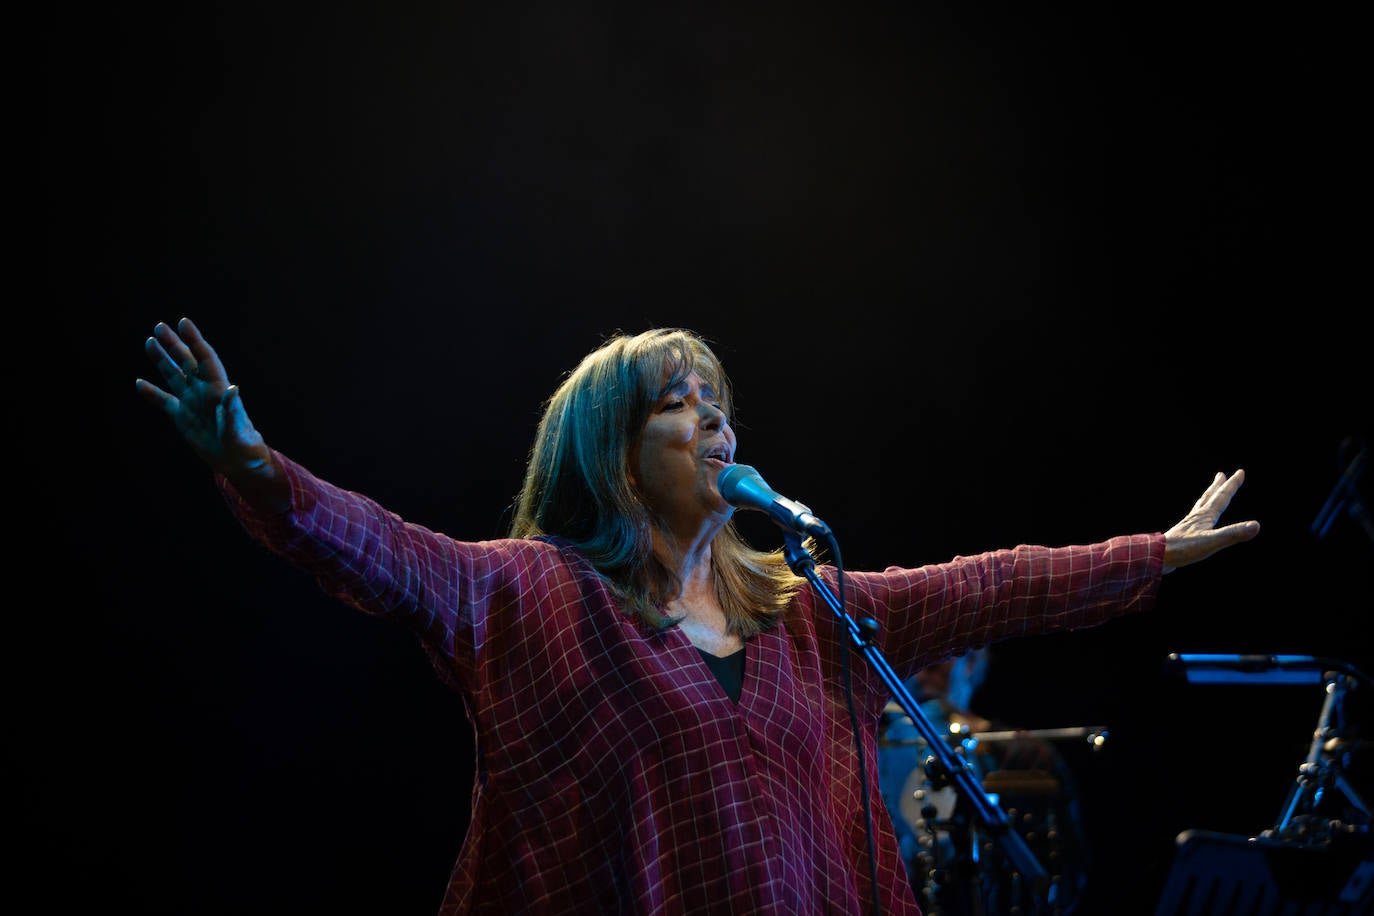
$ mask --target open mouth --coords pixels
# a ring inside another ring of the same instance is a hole
[[[709,450],[703,457],[706,462],[720,467],[724,467],[733,463],[729,454],[728,449],[722,447]]]

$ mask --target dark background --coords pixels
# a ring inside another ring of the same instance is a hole
[[[244,536],[171,426],[133,394],[153,323],[192,315],[218,348],[267,440],[318,473],[435,529],[471,539],[502,535],[542,400],[580,356],[616,329],[689,326],[714,341],[737,387],[740,458],[831,523],[849,569],[920,564],[1023,542],[1060,544],[1168,528],[1219,471],[1245,467],[1248,480],[1224,520],[1260,519],[1258,539],[1165,579],[1156,610],[1100,628],[997,645],[979,711],[1029,728],[1109,725],[1107,750],[1070,747],[1098,868],[1089,894],[1093,913],[1150,912],[1184,828],[1252,835],[1276,822],[1322,705],[1319,687],[1188,687],[1161,675],[1169,651],[1327,655],[1370,670],[1371,538],[1347,515],[1319,539],[1308,530],[1370,424],[1362,238],[1366,162],[1349,27],[1318,12],[1267,18],[1250,7],[1015,8],[962,4],[749,5],[243,3],[49,9],[41,33],[45,106],[37,134],[44,248],[41,302],[19,307],[20,375],[10,383],[15,532],[10,759],[35,912],[109,909],[151,914],[434,913],[466,827],[474,753],[463,713],[407,633],[339,606]],[[740,522],[762,547],[775,533],[754,517]]]

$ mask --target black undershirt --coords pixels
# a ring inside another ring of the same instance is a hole
[[[726,657],[718,657],[698,648],[703,659],[715,675],[732,702],[738,703],[742,690],[745,657],[743,648]]]

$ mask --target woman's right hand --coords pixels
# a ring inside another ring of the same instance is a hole
[[[164,379],[165,389],[139,377],[136,381],[137,394],[170,417],[178,431],[194,452],[212,468],[227,477],[256,508],[289,508],[289,487],[272,457],[272,453],[246,413],[237,386],[231,384],[217,354],[189,318],[182,318],[175,329],[160,321],[144,345],[148,356]]]

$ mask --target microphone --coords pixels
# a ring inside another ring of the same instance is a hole
[[[1368,446],[1362,445],[1358,452],[1347,464],[1327,500],[1310,526],[1310,531],[1319,538],[1325,538],[1336,520],[1343,511],[1349,511],[1353,515],[1358,515],[1362,508],[1359,492],[1356,485],[1365,467]],[[1343,447],[1350,444],[1353,440],[1347,440]]]
[[[825,523],[813,515],[808,506],[780,495],[768,485],[754,467],[743,464],[733,464],[722,470],[717,479],[717,488],[721,496],[729,503],[737,508],[761,511],[768,515],[781,527],[801,534],[827,538],[831,537],[831,531]]]

